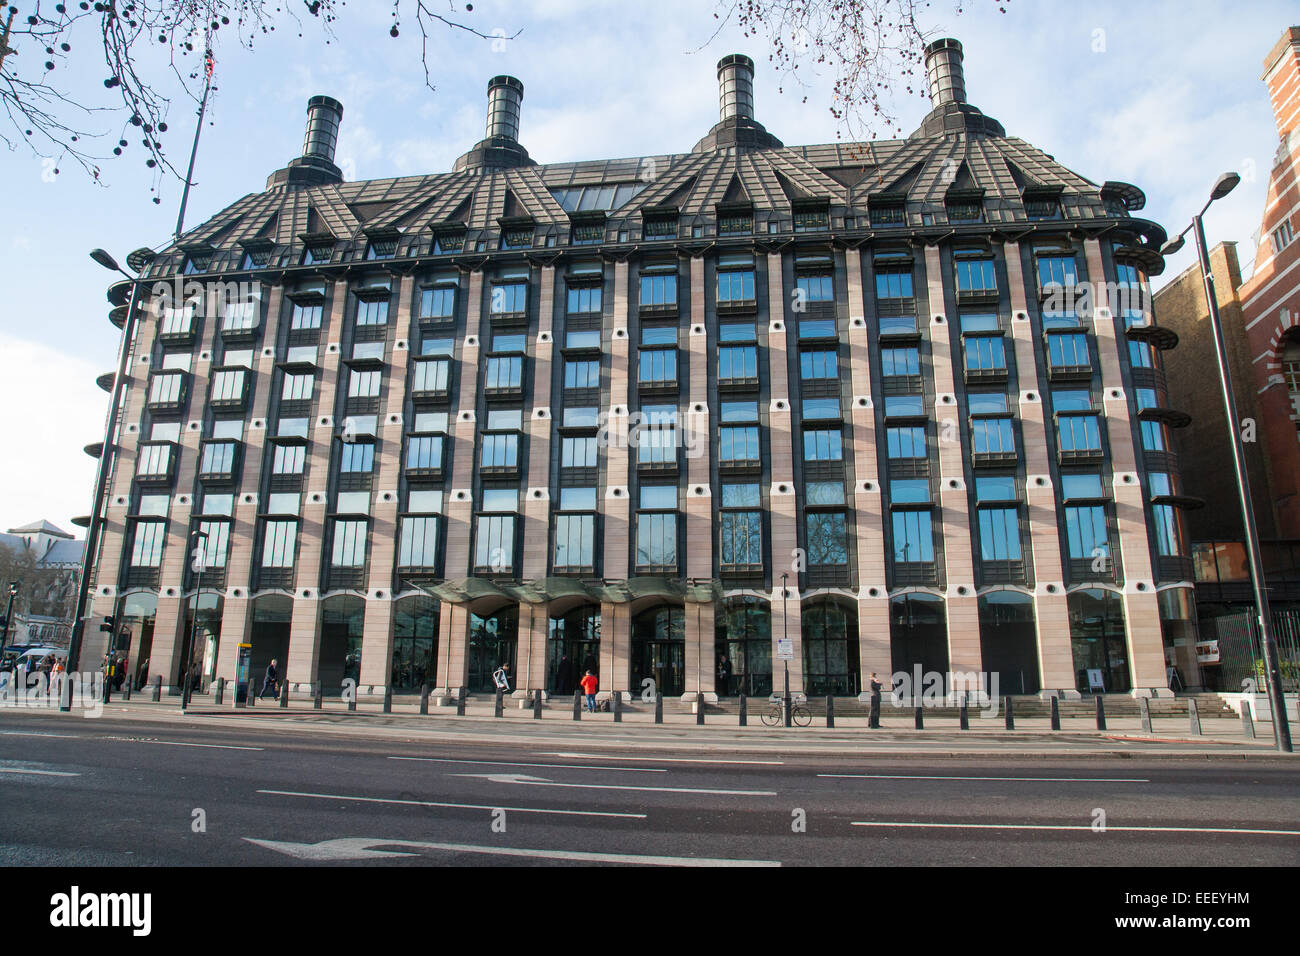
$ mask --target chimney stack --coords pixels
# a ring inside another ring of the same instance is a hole
[[[524,89],[522,82],[513,76],[501,75],[492,78],[488,85],[488,95],[489,99],[486,134],[487,138],[501,137],[518,142],[521,108]]]
[[[719,61],[717,68],[719,83],[720,107],[720,121],[736,119],[754,119],[754,94],[753,90],[754,62],[748,56],[741,54],[731,54]]]
[[[329,96],[319,95],[311,98],[307,107],[308,120],[302,155],[305,158],[317,158],[333,164],[343,110],[342,104]]]
[[[964,79],[962,46],[956,39],[945,38],[934,41],[926,46],[924,53],[928,84],[933,109],[937,109],[949,103],[961,104],[966,102]]]

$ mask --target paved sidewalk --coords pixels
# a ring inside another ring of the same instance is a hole
[[[612,713],[584,714],[574,722],[570,705],[544,707],[542,720],[534,719],[532,710],[508,699],[502,718],[495,718],[492,700],[468,700],[465,717],[457,716],[454,707],[431,707],[428,716],[418,714],[418,702],[396,702],[388,715],[376,704],[362,703],[351,713],[340,700],[326,700],[318,711],[307,701],[292,701],[286,709],[268,700],[250,708],[217,707],[199,698],[182,716],[178,698],[165,698],[157,704],[136,694],[128,703],[115,698],[103,709],[106,716],[226,729],[275,727],[290,731],[421,740],[474,740],[484,744],[526,741],[588,747],[606,744],[642,749],[763,751],[937,756],[1017,753],[1026,757],[1148,755],[1215,757],[1277,756],[1270,723],[1256,724],[1256,739],[1246,739],[1239,719],[1203,718],[1201,737],[1191,736],[1187,717],[1154,718],[1152,733],[1144,733],[1137,717],[1109,717],[1106,731],[1098,731],[1092,718],[1062,718],[1062,731],[1051,731],[1048,717],[1016,718],[1014,731],[1005,729],[1003,715],[987,719],[972,711],[969,731],[960,730],[957,718],[927,716],[924,730],[915,729],[913,712],[885,707],[879,730],[869,730],[865,716],[836,717],[835,728],[827,728],[824,713],[816,714],[810,727],[766,727],[753,708],[746,727],[739,727],[737,714],[706,714],[706,724],[698,727],[694,713],[667,712],[662,725],[653,724],[653,707],[625,708],[622,723],[615,724]]]

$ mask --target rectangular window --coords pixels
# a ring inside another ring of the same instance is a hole
[[[673,513],[639,513],[637,517],[637,549],[636,564],[638,568],[651,569],[675,569],[678,563],[677,554],[677,515]]]
[[[382,372],[378,370],[352,369],[350,374],[348,395],[353,398],[360,397],[379,397]]]
[[[1048,336],[1049,364],[1053,369],[1091,367],[1091,359],[1086,334],[1080,332],[1052,334]]]
[[[909,426],[905,427],[891,427],[886,429],[887,445],[887,457],[891,459],[923,459],[927,457],[926,430],[924,426]]]
[[[528,286],[526,282],[496,285],[492,287],[490,308],[492,314],[513,314],[526,312],[527,306],[527,300]]]
[[[560,496],[559,511],[596,511],[596,489],[592,487],[568,487],[560,489]]]
[[[667,349],[642,349],[639,353],[639,372],[638,381],[643,384],[658,384],[673,383],[677,381],[677,351],[674,347]]]
[[[519,333],[494,333],[492,337],[492,351],[497,354],[514,353],[526,353],[527,334]]]
[[[1077,278],[1075,260],[1072,255],[1042,255],[1037,258],[1038,272],[1040,288],[1044,290],[1051,285],[1072,289],[1077,285]]]
[[[758,377],[756,346],[727,346],[718,348],[719,364],[718,378],[720,382],[739,380],[752,380]]]
[[[319,329],[322,323],[323,313],[323,305],[319,303],[313,303],[309,304],[294,302],[292,307],[291,324],[291,330],[298,330]]]
[[[398,559],[398,566],[404,568],[436,568],[438,545],[438,517],[410,517],[401,518],[401,526]]]
[[[358,306],[356,326],[382,326],[387,324],[388,316],[388,299],[366,299],[359,301]]]
[[[578,361],[565,361],[564,386],[567,389],[583,389],[600,387],[600,362],[596,360],[582,360]]]
[[[965,363],[966,371],[991,372],[1006,371],[1005,345],[1002,336],[978,336],[964,339]]]
[[[884,412],[886,419],[898,417],[920,417],[925,415],[925,396],[920,394],[909,394],[905,395],[889,395],[885,397],[884,404],[885,408]]]
[[[602,286],[594,284],[584,285],[568,287],[567,306],[568,314],[600,313],[602,309]]]
[[[759,450],[759,430],[757,426],[729,426],[720,428],[719,447],[719,463],[724,465],[746,463],[757,463],[760,457]]]
[[[412,392],[417,393],[445,392],[448,388],[450,365],[449,361],[443,360],[415,362],[412,386]]]
[[[141,521],[136,523],[131,560],[132,567],[153,568],[160,567],[167,522]]]
[[[408,440],[406,466],[407,470],[433,470],[442,468],[443,444],[443,435],[412,435]]]
[[[835,350],[821,350],[817,351],[805,351],[801,353],[801,378],[806,379],[838,379],[838,367],[837,363],[838,355]]]
[[[171,499],[169,495],[141,495],[135,514],[143,516],[167,517]]]
[[[905,213],[905,203],[882,203],[880,204],[870,204],[869,209],[869,220],[872,227],[903,224],[906,222]]]
[[[280,475],[301,475],[304,470],[306,449],[302,446],[295,446],[277,445],[274,450],[273,463],[273,474]]]
[[[835,319],[818,319],[816,320],[801,320],[798,324],[798,334],[800,339],[836,338],[837,334],[837,324]]]
[[[644,308],[660,308],[676,306],[677,302],[677,274],[642,274],[641,279],[640,306]]]
[[[155,375],[151,382],[149,402],[154,405],[167,405],[176,404],[180,402],[186,375],[178,373],[161,374]]]
[[[721,402],[719,417],[721,422],[725,423],[748,422],[758,422],[758,404],[754,401],[740,401],[736,402]]]
[[[267,569],[293,568],[297,533],[297,521],[267,520],[264,527],[264,540],[261,566]]]
[[[763,562],[762,552],[761,511],[739,511],[723,510],[720,515],[720,562],[723,567],[761,567]],[[757,486],[742,486],[751,487],[757,492]]]
[[[804,461],[839,461],[843,459],[842,448],[842,430],[838,429],[806,429],[803,434],[804,444]]]
[[[717,275],[717,302],[722,305],[731,304],[747,303],[755,301],[755,274],[753,268],[744,270],[731,270],[719,271]]]
[[[675,463],[677,459],[676,442],[676,424],[677,408],[671,405],[642,406],[641,426],[638,430],[638,462],[651,465]]]
[[[985,561],[1021,561],[1021,550],[1019,524],[1019,510],[1015,508],[985,508],[979,510],[979,527],[981,547],[981,558]]]
[[[915,511],[896,511],[893,515],[893,533],[894,561],[899,564],[920,563],[930,563],[934,561],[932,518],[930,510],[917,510]]]
[[[906,299],[910,300],[914,298],[912,269],[881,269],[876,272],[876,294],[878,299]]]
[[[421,290],[420,319],[448,319],[454,317],[455,310],[456,286],[440,286]]]
[[[824,275],[800,275],[796,277],[796,293],[805,302],[834,302],[833,277],[829,274]]]
[[[1015,453],[1014,432],[1011,418],[976,418],[971,423],[973,453],[977,455],[1007,455]]]
[[[904,348],[886,348],[881,350],[882,376],[886,377],[909,376],[916,376],[920,374],[919,350],[913,346]]]
[[[341,447],[340,462],[340,474],[367,474],[373,472],[374,444],[367,442],[344,442]]]
[[[977,222],[982,220],[983,214],[983,206],[982,201],[974,199],[970,200],[953,200],[945,203],[949,222]]]
[[[206,540],[201,546],[203,550],[202,559],[204,569],[218,569],[226,567],[229,540],[230,522],[226,521],[204,521],[199,523],[197,531],[202,534],[206,535]]]
[[[233,302],[225,304],[222,326],[222,332],[230,332],[251,331],[257,327],[258,307],[259,303],[255,301]]]
[[[566,437],[560,440],[560,468],[594,468],[597,463],[597,446],[594,438],[570,438]]]
[[[513,515],[494,515],[479,515],[477,519],[475,566],[482,569],[489,569],[498,573],[507,572],[514,567],[515,525],[517,518]]]
[[[170,469],[172,446],[168,444],[145,444],[138,447],[136,475],[140,477],[158,477],[167,475]]]
[[[904,504],[929,503],[932,499],[929,479],[896,479],[890,481],[890,502],[896,504]]]
[[[599,408],[594,406],[582,406],[578,407],[566,407],[563,412],[562,427],[569,428],[598,428],[600,421],[599,414]]]
[[[845,485],[841,482],[808,482],[805,488],[805,504],[809,506],[821,506],[842,505],[846,503]]]
[[[200,469],[200,474],[206,476],[224,476],[233,474],[235,451],[236,446],[232,443],[226,442],[211,442],[204,445]]]
[[[314,374],[301,374],[285,373],[283,380],[282,393],[282,401],[303,401],[311,399],[314,387]]]
[[[1168,450],[1168,444],[1166,427],[1162,422],[1142,421],[1140,427],[1142,446],[1144,450],[1162,452]]]
[[[840,399],[835,398],[828,398],[824,399],[802,399],[802,419],[807,420],[815,420],[836,419],[841,417]]]
[[[589,569],[594,568],[595,515],[591,514],[561,514],[556,516],[554,563],[555,569]]]
[[[983,294],[996,293],[997,289],[995,276],[994,261],[990,258],[958,258],[955,263],[958,292]]]
[[[1185,539],[1178,510],[1172,505],[1155,505],[1152,510],[1156,528],[1158,553],[1163,556],[1182,556],[1186,555]]]
[[[753,232],[753,220],[752,213],[742,213],[720,214],[718,218],[718,225],[719,235],[745,235]]]
[[[1099,423],[1096,415],[1068,415],[1058,417],[1058,440],[1061,450],[1069,452],[1100,452],[1101,446]]]
[[[1018,496],[1015,477],[977,477],[975,481],[976,489],[976,498],[977,502],[998,501],[1012,501],[1017,500]]]
[[[756,342],[757,338],[754,323],[725,323],[719,325],[718,334],[718,342]]]
[[[454,353],[454,339],[447,337],[440,337],[426,336],[421,339],[419,356],[424,357],[452,357]]]
[[[517,389],[522,387],[522,374],[523,356],[495,356],[487,359],[483,387],[489,390],[500,389]]]
[[[188,304],[181,308],[165,307],[159,329],[160,335],[181,336],[189,334],[193,328],[193,317],[194,309],[193,305]]]
[[[167,370],[176,370],[188,372],[191,368],[193,357],[191,353],[167,353],[163,357],[161,368]]]
[[[808,565],[813,566],[843,566],[848,564],[847,516],[842,512],[808,512],[806,516],[806,536]]]
[[[1075,499],[1093,499],[1102,498],[1104,494],[1101,475],[1092,474],[1077,474],[1075,475],[1062,475],[1060,480],[1062,497],[1066,500]]]
[[[1090,506],[1070,507],[1065,508],[1068,550],[1071,559],[1090,559],[1109,556],[1109,548],[1107,524],[1105,508],[1099,504]]]
[[[410,490],[408,494],[408,500],[407,511],[416,514],[438,514],[442,511],[443,492],[439,490]]]
[[[338,568],[364,568],[366,556],[366,544],[368,524],[365,520],[335,519],[333,529],[332,566]]]
[[[829,228],[829,209],[826,205],[815,208],[794,209],[793,214],[795,232],[803,232],[822,231]]]
[[[282,515],[295,516],[299,514],[300,508],[300,495],[293,493],[271,493],[269,497],[269,502],[267,508],[267,513],[273,515]]]
[[[482,439],[480,467],[505,469],[518,467],[518,442],[519,436],[515,434],[485,434]]]
[[[601,345],[601,332],[597,330],[581,330],[579,331],[567,331],[566,336],[565,347],[569,349],[599,349]]]
[[[489,409],[487,419],[486,431],[522,430],[522,409]]]

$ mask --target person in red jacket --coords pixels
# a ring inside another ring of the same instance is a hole
[[[588,711],[594,713],[596,709],[595,695],[598,687],[598,680],[591,670],[587,670],[585,675],[580,682],[580,684],[586,696],[587,707]]]

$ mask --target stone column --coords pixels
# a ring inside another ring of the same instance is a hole
[[[605,432],[607,439],[604,449],[606,483],[603,502],[603,542],[601,560],[605,578],[612,581],[626,580],[630,573],[631,521],[632,507],[630,493],[630,452],[628,447],[630,338],[629,331],[630,293],[629,266],[625,260],[614,264],[614,292],[612,336],[607,342],[610,355],[609,388],[609,410]],[[611,691],[629,690],[635,695],[640,689],[630,687],[630,619],[625,605],[603,602],[601,608],[601,634],[600,661],[602,686]]]

